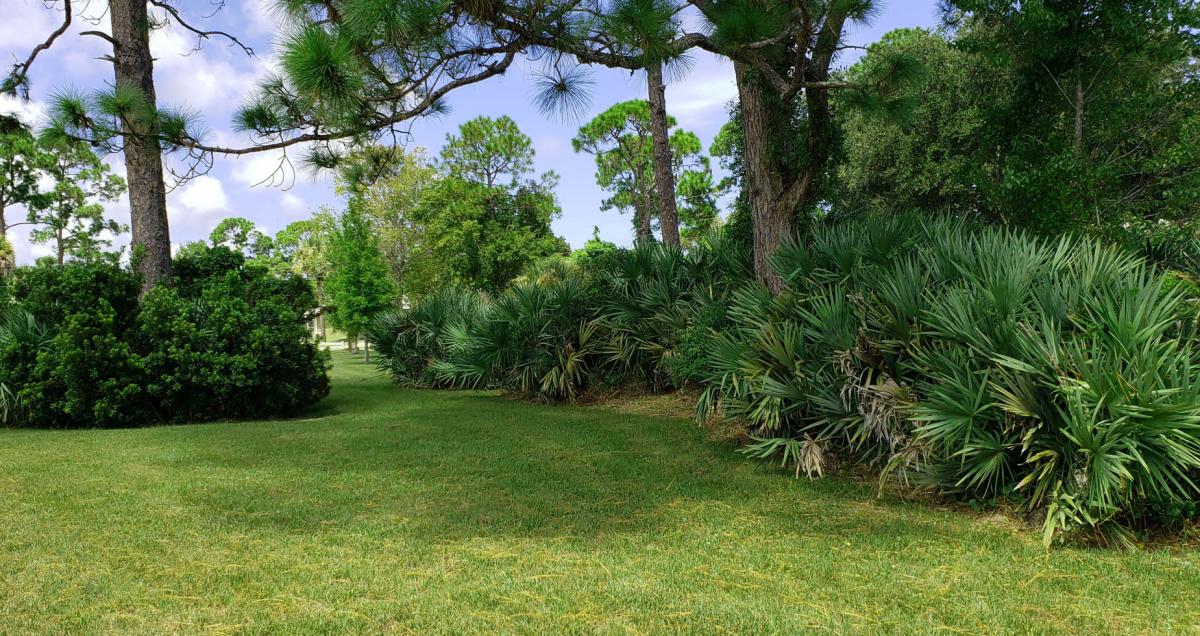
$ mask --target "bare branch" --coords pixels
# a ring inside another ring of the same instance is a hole
[[[43,42],[35,47],[25,62],[14,65],[8,80],[5,84],[7,89],[15,93],[23,86],[23,98],[28,99],[27,73],[39,54],[51,47],[55,40],[63,34],[71,25],[73,16],[71,0],[64,0],[64,16],[63,23]]]
[[[193,26],[186,21],[175,7],[162,0],[149,0],[151,5],[164,9],[177,24],[198,36],[197,48],[199,48],[199,41],[208,39],[213,36],[223,37],[239,47],[250,57],[256,56],[253,49],[243,43],[236,37],[224,31],[213,30],[207,31],[199,29]]]
[[[114,50],[119,46],[117,41],[113,38],[107,34],[100,31],[89,30],[81,32],[80,35],[90,35],[98,37],[107,41],[113,46]]]

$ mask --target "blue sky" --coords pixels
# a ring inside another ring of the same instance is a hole
[[[595,225],[604,239],[627,245],[633,236],[629,217],[598,209],[604,193],[595,185],[593,158],[572,152],[569,141],[580,124],[619,100],[645,99],[644,78],[615,70],[595,69],[592,104],[580,121],[559,122],[546,117],[532,106],[532,64],[522,62],[505,76],[450,94],[450,114],[415,121],[408,145],[438,152],[447,133],[472,117],[510,115],[534,142],[537,171],[553,170],[561,176],[557,193],[564,213],[553,228],[576,248],[589,238]],[[253,59],[215,39],[193,53],[195,38],[178,28],[156,31],[152,38],[159,105],[189,109],[202,115],[207,140],[242,145],[246,142],[229,132],[230,114],[272,62],[272,36],[275,31],[268,0],[228,0],[223,10],[204,22],[213,7],[209,0],[181,0],[175,4],[195,21],[237,34],[257,52]],[[180,244],[205,237],[221,217],[247,216],[271,234],[323,204],[339,205],[330,182],[298,174],[282,183],[258,183],[272,174],[282,158],[276,153],[237,158],[218,158],[212,172],[175,188],[168,198],[173,243]],[[30,103],[0,96],[0,112],[15,112],[36,123],[48,98],[59,90],[93,90],[111,81],[112,67],[98,58],[106,53],[106,43],[94,36],[80,36],[80,31],[109,29],[104,0],[75,1],[76,12],[96,20],[95,24],[80,20],[34,63]],[[706,148],[726,119],[726,106],[736,93],[731,65],[709,54],[697,54],[690,72],[667,87],[667,108],[683,128],[698,133]],[[0,21],[0,52],[6,65],[26,55],[57,26],[62,14],[45,8],[41,0],[3,0],[5,19]],[[897,27],[937,27],[937,0],[893,0],[882,3],[871,24],[852,26],[849,42],[865,46]],[[15,228],[9,237],[22,264],[50,253],[49,246],[29,245],[26,227]],[[108,215],[127,224],[129,204],[124,200],[105,206]],[[852,63],[859,55],[851,50],[837,62],[841,67]],[[106,158],[119,174],[124,172],[120,156]],[[22,210],[11,210],[10,220],[24,215]]]

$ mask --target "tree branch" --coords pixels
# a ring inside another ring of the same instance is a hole
[[[201,30],[188,23],[177,9],[163,0],[149,0],[149,4],[163,9],[182,27],[198,36],[197,50],[199,47],[199,40],[206,40],[213,36],[218,36],[226,38],[239,47],[250,57],[255,57],[253,49],[244,44],[236,37],[226,32],[217,30],[207,31]]]
[[[518,47],[514,47],[498,62],[486,66],[479,72],[447,83],[430,92],[419,102],[410,108],[373,120],[355,130],[340,130],[328,132],[319,132],[319,122],[313,122],[311,126],[313,131],[273,142],[242,148],[211,146],[189,139],[165,140],[188,150],[235,156],[265,151],[282,149],[299,143],[331,141],[353,137],[360,134],[384,130],[406,120],[422,115],[445,95],[461,87],[480,82],[491,77],[503,74],[511,65],[515,59]]]
[[[107,34],[100,31],[89,30],[81,32],[80,35],[90,35],[98,37],[107,41],[113,46],[114,50],[118,47],[118,42],[113,38]]]
[[[11,73],[3,88],[13,93],[17,92],[20,86],[24,85],[23,98],[28,99],[27,75],[30,68],[39,54],[50,48],[56,39],[66,32],[72,22],[73,17],[71,0],[64,0],[64,21],[44,42],[35,47],[25,62],[14,65]]]

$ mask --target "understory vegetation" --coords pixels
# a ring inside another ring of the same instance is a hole
[[[190,422],[239,417],[286,416],[328,394],[327,354],[319,350],[307,327],[307,313],[317,306],[310,283],[300,278],[271,276],[264,268],[246,264],[242,255],[224,248],[204,248],[174,260],[175,285],[158,287],[140,297],[140,277],[127,269],[105,260],[18,268],[6,286],[11,299],[0,305],[0,423],[11,426],[62,427],[121,427],[169,421]]]
[[[1076,533],[1128,545],[1144,530],[1176,524],[1194,516],[1200,475],[1200,358],[1194,342],[1195,292],[1189,281],[1121,248],[1078,237],[1041,238],[1001,227],[972,231],[959,221],[910,215],[859,219],[818,227],[777,251],[771,263],[787,287],[777,295],[751,279],[747,255],[717,234],[687,251],[650,244],[591,257],[547,259],[497,297],[450,288],[378,318],[367,331],[384,369],[406,386],[502,388],[547,401],[572,400],[596,385],[630,384],[653,392],[692,384],[703,390],[696,412],[701,420],[721,416],[742,422],[754,440],[745,452],[780,461],[799,474],[818,476],[840,465],[868,466],[885,483],[896,483],[983,505],[1008,499],[1042,523],[1045,542]]]

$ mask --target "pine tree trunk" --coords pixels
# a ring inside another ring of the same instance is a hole
[[[369,342],[364,340],[363,353],[364,351],[364,363],[370,363],[370,353]]]
[[[651,184],[646,183],[646,179],[635,170],[634,175],[634,185],[635,195],[634,210],[635,244],[639,245],[653,242],[652,225],[654,207],[654,196],[651,190]]]
[[[1076,77],[1074,89],[1074,147],[1077,156],[1082,157],[1083,153],[1084,121],[1085,99],[1082,81],[1080,78]]]
[[[635,210],[637,226],[635,241],[636,244],[653,243],[651,206],[644,204],[640,210]]]
[[[157,132],[153,119],[129,118],[122,122],[128,135],[124,141],[124,152],[130,209],[133,251],[138,270],[143,276],[143,292],[159,283],[169,279],[171,271],[171,248],[161,150],[154,136]],[[116,87],[137,87],[144,95],[151,112],[157,107],[153,75],[153,64],[149,44],[149,25],[146,0],[110,0],[108,9],[111,16],[112,35],[116,42],[113,53]]]
[[[742,125],[745,181],[753,228],[753,264],[756,277],[775,293],[783,290],[783,280],[770,266],[769,257],[793,231],[794,209],[783,209],[781,172],[773,169],[770,148],[771,135],[770,124],[772,119],[762,85],[754,78],[746,65],[735,62],[735,73],[739,94]]]
[[[6,278],[15,268],[15,253],[11,245],[8,244],[7,231],[8,227],[5,214],[6,210],[6,205],[0,201],[0,247],[6,246],[9,248],[0,252],[0,278]]]
[[[782,243],[796,233],[798,216],[818,203],[821,175],[825,172],[834,140],[828,89],[808,89],[803,92],[807,117],[803,140],[790,132],[795,110],[795,103],[787,102],[771,87],[758,80],[748,65],[735,62],[735,74],[738,86],[743,133],[743,154],[746,190],[753,223],[753,258],[755,274],[773,293],[780,293],[784,287],[784,280],[770,267],[769,258]],[[807,79],[813,83],[827,80],[828,69],[815,68]],[[794,165],[792,160],[798,149],[792,145],[802,141],[803,151],[806,161],[801,165]]]
[[[662,240],[665,245],[680,246],[679,221],[676,200],[676,187],[673,168],[673,162],[669,139],[669,129],[665,101],[665,87],[663,80],[661,63],[655,63],[647,67],[647,80],[649,96],[651,133],[653,149],[653,158],[655,181],[655,192],[657,196]]]

